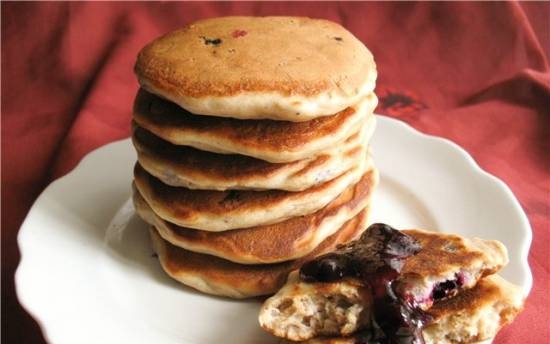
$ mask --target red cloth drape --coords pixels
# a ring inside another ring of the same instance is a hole
[[[156,36],[199,18],[226,15],[301,15],[326,18],[342,23],[368,46],[375,56],[379,72],[378,91],[382,101],[378,111],[401,119],[422,131],[451,139],[469,151],[481,167],[505,181],[511,188],[528,214],[534,233],[530,257],[535,282],[524,313],[498,336],[496,343],[541,343],[550,339],[550,261],[549,257],[550,225],[550,76],[547,57],[550,53],[550,5],[546,3],[313,3],[254,2],[194,3],[2,3],[2,105],[2,341],[6,343],[42,343],[43,339],[36,324],[19,306],[14,293],[13,274],[19,258],[16,242],[17,231],[32,202],[49,182],[69,171],[86,153],[106,143],[129,136],[131,103],[137,87],[132,69],[136,54],[141,47]]]

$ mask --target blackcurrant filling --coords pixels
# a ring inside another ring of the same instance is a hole
[[[399,279],[392,285],[396,295],[404,295],[403,299],[410,304],[421,308],[422,309],[427,309],[431,307],[434,302],[456,296],[466,283],[466,275],[462,272],[458,272],[453,279],[451,279],[440,282],[434,284],[430,292],[424,295],[415,295],[409,292],[410,288],[406,283],[401,283],[402,279]]]
[[[420,244],[413,238],[385,224],[372,224],[359,239],[346,245],[340,247],[334,252],[319,257],[304,264],[300,270],[300,278],[306,282],[331,282],[347,277],[359,278],[371,287],[373,319],[371,328],[357,335],[357,344],[372,344],[377,343],[384,344],[403,343],[420,344],[424,343],[421,330],[427,324],[431,322],[430,316],[421,310],[417,303],[412,299],[397,291],[393,286],[393,282],[397,279],[406,259],[420,251]],[[442,284],[440,290],[446,289]]]
[[[373,321],[372,328],[377,329],[373,332],[371,329],[371,340],[359,343],[365,344],[369,343],[392,344],[402,343],[413,344],[423,344],[424,340],[422,334],[422,330],[424,326],[432,322],[431,316],[420,309],[417,304],[397,295],[392,287],[392,281],[387,281],[385,293],[376,295],[376,290],[373,295]]]
[[[455,275],[455,279],[453,279],[438,283],[434,287],[431,296],[432,301],[440,300],[446,298],[455,296],[464,284],[464,276],[462,273],[458,273]]]

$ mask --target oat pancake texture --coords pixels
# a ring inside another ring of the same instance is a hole
[[[501,328],[511,323],[518,314],[522,311],[525,300],[520,288],[497,275],[491,275],[481,280],[474,288],[465,291],[452,298],[438,302],[427,312],[434,318],[434,322],[423,329],[422,333],[426,344],[464,344],[477,343],[495,337]],[[330,338],[324,337],[317,337],[303,342],[289,341],[284,341],[281,343],[323,344],[356,344],[361,338],[361,334],[352,334],[348,336]],[[357,294],[357,289],[354,285],[350,284],[346,286],[339,286],[338,294],[344,294],[339,290],[343,290],[352,295]],[[371,302],[366,300],[367,305]]]

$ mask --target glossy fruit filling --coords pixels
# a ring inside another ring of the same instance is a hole
[[[373,320],[370,329],[357,335],[357,343],[365,344],[369,343],[424,343],[421,331],[424,326],[431,321],[430,316],[421,310],[414,301],[404,293],[397,292],[393,286],[394,281],[398,278],[406,259],[420,251],[421,245],[413,238],[385,224],[372,224],[359,239],[346,245],[340,247],[334,252],[319,257],[304,264],[300,270],[300,278],[306,282],[332,282],[347,277],[359,278],[370,287],[372,294],[372,304]],[[437,295],[448,290],[447,285],[441,284],[437,290]]]

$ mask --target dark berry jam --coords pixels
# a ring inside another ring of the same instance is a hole
[[[319,281],[324,282],[335,281],[348,276],[357,276],[359,271],[356,271],[357,264],[354,264],[352,255],[343,254],[335,252],[324,255],[322,259],[310,261],[303,265],[300,271],[300,275],[301,279],[307,282],[315,282]]]
[[[374,327],[378,327],[383,335],[379,340],[383,343],[423,344],[422,328],[426,325],[432,322],[431,316],[423,311],[413,302],[396,294],[392,286],[393,281],[386,282],[386,292],[383,294],[373,294],[373,323]]]
[[[345,277],[370,278],[370,275],[379,271],[386,273],[393,271],[397,274],[401,271],[405,259],[419,252],[421,247],[415,239],[385,224],[372,224],[358,240],[338,247],[336,251],[319,257],[304,264],[300,270],[300,278],[307,282],[331,282]]]
[[[394,290],[393,283],[397,278],[407,258],[419,252],[421,248],[420,244],[413,238],[385,224],[372,224],[359,239],[348,244],[338,247],[336,251],[319,257],[304,264],[300,270],[300,278],[306,282],[331,282],[347,277],[359,278],[371,288],[373,302],[372,306],[373,318],[371,329],[359,333],[356,340],[357,344],[395,344],[399,343],[420,344],[424,343],[421,331],[424,325],[431,321],[430,317],[418,307],[415,302]]]
[[[437,283],[434,287],[431,296],[432,300],[435,301],[455,296],[462,287],[464,283],[464,276],[458,272],[455,276],[455,279],[448,280],[440,283]]]

